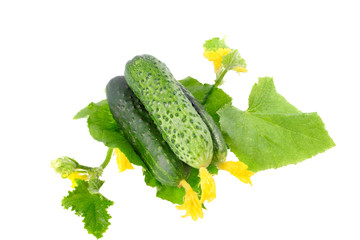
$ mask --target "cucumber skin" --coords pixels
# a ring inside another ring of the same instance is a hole
[[[125,76],[127,83],[146,108],[162,135],[173,151],[182,161],[194,168],[206,167],[211,163],[213,154],[213,142],[208,128],[178,85],[178,83],[164,63],[152,56],[148,55],[143,55],[135,57],[126,64],[125,72]]]
[[[125,136],[134,148],[137,153],[144,162],[148,169],[161,184],[176,187],[182,179],[186,179],[188,174],[188,167],[181,161],[177,157],[172,151],[168,145],[163,139],[161,134],[145,109],[141,103],[133,93],[127,84],[124,77],[120,76],[110,80],[106,87],[106,94],[110,110],[115,120],[123,132]]]
[[[188,91],[179,81],[179,85],[186,96],[190,101],[195,109],[201,117],[204,122],[207,126],[210,131],[211,136],[213,141],[214,154],[213,155],[213,162],[216,163],[225,161],[227,154],[227,146],[225,141],[219,129],[213,119],[204,108],[203,105]]]

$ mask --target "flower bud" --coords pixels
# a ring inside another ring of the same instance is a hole
[[[65,178],[69,177],[70,174],[75,171],[76,165],[77,164],[68,157],[63,157],[51,161],[51,166],[55,171],[57,173],[61,174],[62,179],[63,178]]]

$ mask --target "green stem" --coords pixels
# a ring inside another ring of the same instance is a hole
[[[79,164],[78,164],[76,168],[90,171],[94,168],[86,166]]]
[[[68,158],[72,161],[77,165],[80,165],[77,161],[69,157]]]
[[[109,163],[113,152],[113,148],[109,148],[107,152],[107,153],[106,157],[104,161],[100,166],[100,168],[105,169],[108,164]]]
[[[207,94],[205,98],[204,99],[201,104],[204,105],[205,105],[208,99],[212,93],[215,87],[215,85],[212,85],[211,89],[210,90]]]
[[[215,81],[215,87],[216,87],[220,86],[223,82],[223,79],[226,74],[228,71],[228,70],[229,69],[225,68],[220,75]]]
[[[76,169],[88,170],[92,171],[91,170],[94,168],[86,166],[80,164],[75,160],[71,158],[68,158],[76,164]]]
[[[106,168],[106,167],[110,161],[113,151],[113,148],[109,148],[107,152],[107,153],[106,157],[104,161],[100,166],[99,168],[103,169],[102,170]],[[76,169],[79,169],[87,171],[92,171],[96,168],[93,167],[90,167],[79,164],[77,161],[71,158],[68,158],[76,164]]]
[[[202,105],[205,105],[208,99],[213,92],[215,88],[219,87],[223,82],[223,79],[224,77],[228,71],[228,69],[226,68],[221,72],[220,76],[215,79],[215,84],[213,85],[212,86],[209,92],[204,99],[202,103]]]

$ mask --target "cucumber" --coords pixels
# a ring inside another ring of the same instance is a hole
[[[143,104],[166,141],[175,154],[185,163],[195,168],[207,167],[211,163],[213,154],[213,144],[209,129],[203,121],[183,92],[174,77],[164,63],[149,55],[143,55],[135,57],[126,64],[125,73],[125,78],[130,88]]]
[[[179,81],[178,83],[179,85],[186,96],[189,99],[193,106],[209,129],[212,138],[214,151],[213,156],[213,163],[222,162],[226,159],[227,153],[227,146],[225,141],[219,129],[213,119],[204,108],[202,104],[183,86]]]
[[[181,161],[177,157],[172,151],[167,143],[163,139],[161,134],[145,109],[141,103],[131,90],[127,84],[124,77],[120,76],[110,80],[106,87],[106,91],[107,99],[111,113],[127,139],[134,148],[137,153],[144,162],[148,169],[158,181],[164,185],[176,187],[182,179],[186,179],[188,174],[188,167]]]

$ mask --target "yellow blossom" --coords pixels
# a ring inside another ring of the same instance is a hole
[[[239,73],[242,72],[248,72],[248,70],[240,66],[234,68],[231,70],[233,70]]]
[[[115,148],[116,158],[118,166],[119,172],[122,172],[128,169],[134,169],[134,168],[125,155],[117,148]]]
[[[181,180],[179,186],[184,188],[186,192],[185,195],[184,199],[184,203],[182,205],[176,206],[177,209],[182,210],[186,210],[186,214],[182,217],[192,216],[190,217],[195,221],[199,219],[197,218],[203,218],[203,213],[201,204],[197,194],[185,180]]]
[[[85,181],[86,181],[88,177],[87,174],[82,174],[76,171],[75,171],[71,173],[68,178],[71,180],[72,184],[72,186],[70,187],[74,188],[78,185],[77,184],[75,180],[76,179],[81,179]]]
[[[220,69],[223,56],[224,56],[231,52],[232,50],[228,48],[219,48],[215,51],[205,51],[203,55],[204,55],[204,57],[208,59],[208,60],[213,62],[214,66],[215,73],[216,72]]]
[[[205,167],[203,167],[199,169],[200,184],[202,192],[200,202],[203,203],[206,199],[209,203],[210,202],[216,198],[216,187],[215,182],[212,176],[207,170]]]
[[[248,168],[248,166],[244,163],[240,161],[235,161],[237,162],[231,161],[226,161],[228,162],[219,163],[217,166],[219,169],[227,171],[237,178],[241,181],[245,183],[250,183],[248,184],[252,185],[250,178],[250,177],[255,174],[251,171],[247,170]]]

